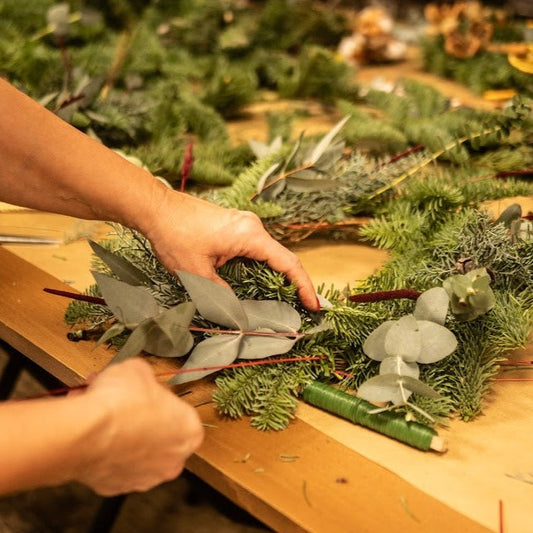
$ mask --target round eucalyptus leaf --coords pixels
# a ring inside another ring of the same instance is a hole
[[[406,362],[399,357],[388,357],[382,361],[379,368],[379,373],[383,375],[388,374],[396,374],[404,376],[409,376],[415,378],[419,378],[420,370],[418,364],[414,362]]]
[[[422,349],[417,361],[424,364],[436,362],[451,354],[457,348],[457,340],[453,332],[441,325],[428,321],[419,321],[419,328],[422,339]]]
[[[446,291],[443,287],[434,287],[422,293],[417,299],[413,315],[418,320],[428,320],[439,324],[444,325],[449,306],[449,297]]]
[[[400,356],[404,361],[412,362],[417,360],[421,352],[422,340],[417,321],[412,315],[406,315],[395,322],[386,335],[384,344],[385,350],[388,356]]]
[[[392,320],[383,323],[369,335],[363,345],[363,350],[366,355],[374,360],[381,361],[386,358],[388,354],[385,349],[385,339],[389,331],[396,322]]]
[[[396,405],[404,402],[404,398],[401,391],[399,383],[401,376],[394,374],[383,374],[371,378],[363,383],[359,388],[357,392],[357,396],[370,402],[391,402]],[[409,390],[404,390],[406,400],[410,394]]]

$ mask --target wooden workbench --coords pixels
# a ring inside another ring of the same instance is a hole
[[[523,476],[531,480],[533,439],[531,428],[533,405],[533,387],[527,382],[495,383],[483,416],[471,423],[452,422],[449,428],[439,432],[449,440],[449,451],[444,455],[416,450],[303,404],[299,406],[296,419],[286,431],[263,433],[252,428],[247,419],[232,421],[219,418],[209,401],[212,390],[211,383],[204,381],[187,387],[193,392],[183,397],[196,406],[206,427],[206,441],[186,465],[190,470],[277,531],[429,533],[500,531],[500,513],[503,508],[503,530],[507,533],[530,533],[532,529],[532,511],[533,485],[515,478]],[[90,249],[86,242],[74,237],[103,235],[107,230],[103,225],[82,223],[71,218],[31,212],[0,213],[0,231],[5,233],[18,228],[32,234],[38,231],[47,236],[67,236],[67,244],[52,247],[20,246],[0,247],[0,288],[3,304],[0,309],[0,337],[65,383],[71,385],[81,383],[91,373],[99,370],[111,359],[111,352],[90,342],[73,343],[67,340],[63,316],[68,301],[43,292],[42,288],[81,289],[90,283],[89,265]],[[348,282],[368,276],[387,257],[384,252],[356,244],[315,241],[298,246],[297,252],[316,283],[324,281],[335,283]],[[174,361],[151,359],[157,371],[168,370]],[[529,346],[519,358],[533,358],[533,347]]]

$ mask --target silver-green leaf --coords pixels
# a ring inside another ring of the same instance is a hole
[[[418,297],[413,314],[417,320],[426,320],[434,322],[441,325],[444,325],[448,311],[449,305],[449,297],[446,291],[443,287],[434,287],[424,292]]]
[[[320,158],[330,145],[334,138],[339,132],[348,120],[349,120],[350,116],[346,116],[333,127],[320,141],[313,150],[309,158],[308,163],[314,165]]]
[[[134,265],[125,259],[113,253],[94,241],[90,240],[88,242],[96,256],[100,258],[110,269],[115,275],[120,280],[131,285],[146,285],[150,283],[150,279],[139,269]]]
[[[245,335],[240,348],[238,358],[241,359],[261,359],[270,356],[287,353],[293,346],[298,339],[292,338],[268,336]]]
[[[173,377],[168,381],[169,386],[197,380],[218,370],[217,368],[203,369],[205,367],[216,367],[231,364],[238,356],[243,337],[243,335],[225,335],[217,335],[206,339],[197,345],[183,366],[181,370],[193,369],[198,368],[198,370],[187,372],[179,373]]]
[[[92,272],[97,284],[106,303],[117,319],[128,327],[136,325],[148,318],[155,316],[161,312],[160,307],[154,297],[145,287],[133,286],[121,281],[97,272]]]
[[[252,331],[261,328],[270,328],[275,331],[284,332],[297,332],[301,326],[301,318],[298,312],[288,303],[274,300],[241,300],[242,307],[248,319],[248,330]]]
[[[230,328],[242,330],[248,330],[248,320],[241,303],[231,289],[220,285],[206,278],[184,271],[175,271],[181,281],[202,317],[217,324]]]

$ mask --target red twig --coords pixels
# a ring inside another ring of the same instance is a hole
[[[533,175],[533,169],[520,169],[522,170],[502,171],[499,172],[494,175],[495,178],[516,177]]]
[[[503,502],[500,498],[499,503],[499,533],[504,533],[504,528],[503,509]]]
[[[48,288],[44,288],[43,290],[48,293],[73,299],[90,303],[102,305],[106,305],[106,302],[103,298],[87,295],[66,291]]]
[[[187,145],[185,154],[181,169],[181,176],[180,191],[183,192],[185,191],[186,182],[190,177],[191,172],[194,160],[193,153],[193,143],[189,142]]]
[[[397,289],[399,290],[380,291],[350,295],[348,299],[353,302],[362,303],[374,302],[381,301],[406,298],[416,300],[421,294],[421,292],[411,289]]]
[[[393,163],[412,154],[424,149],[423,145],[417,145],[404,151],[393,156],[381,166],[385,166]]]
[[[203,367],[185,368],[178,369],[174,371],[163,372],[155,374],[155,378],[170,377],[180,374],[199,371],[214,371],[226,369],[265,365],[309,361],[317,361],[327,359],[327,356],[301,356],[297,357],[288,357],[272,359],[266,359],[249,361],[224,365],[208,366]],[[89,383],[84,383],[79,385],[70,387],[64,387],[51,390],[44,394],[36,396],[23,398],[24,399],[36,399],[48,396],[59,396],[68,393],[72,391],[84,389],[88,387]]]

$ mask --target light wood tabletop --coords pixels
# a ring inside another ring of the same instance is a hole
[[[421,452],[300,402],[296,418],[286,430],[278,432],[261,432],[251,427],[247,419],[235,421],[219,418],[211,402],[212,386],[208,380],[179,388],[191,392],[182,397],[197,408],[206,427],[206,441],[188,463],[188,468],[207,482],[277,531],[348,532],[482,532],[531,533],[533,487],[531,483],[533,438],[531,427],[533,407],[533,388],[529,382],[495,383],[487,401],[484,415],[470,423],[452,421],[448,428],[438,430],[449,442],[448,453]],[[89,341],[74,343],[68,340],[63,318],[68,300],[42,292],[45,287],[67,290],[82,289],[91,282],[89,273],[90,249],[86,242],[74,239],[62,245],[47,247],[17,245],[0,248],[0,337],[69,386],[83,383],[89,374],[103,368],[112,356],[112,352]],[[314,280],[336,283],[352,281],[367,276],[387,258],[384,252],[356,244],[317,241],[297,246],[296,250]],[[80,222],[70,218],[32,212],[0,214],[0,226],[27,226],[29,231],[39,226],[63,235],[76,230]],[[151,357],[155,372],[165,372],[174,367],[173,361]],[[98,224],[88,227],[92,236],[105,234],[107,227]],[[533,345],[518,355],[521,359],[533,357]]]

